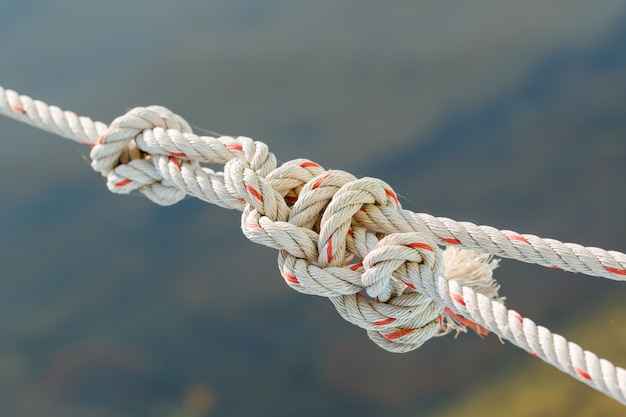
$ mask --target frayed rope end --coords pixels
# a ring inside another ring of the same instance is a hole
[[[500,286],[493,277],[493,270],[499,266],[499,259],[495,259],[490,255],[450,246],[445,249],[443,256],[446,279],[458,281],[462,286],[469,287],[493,300],[502,302],[505,298],[497,294]],[[442,336],[455,331],[457,336],[460,332],[467,332],[468,327],[482,337],[489,333],[487,329],[457,314],[450,309],[446,307],[440,319],[440,328],[436,336]]]

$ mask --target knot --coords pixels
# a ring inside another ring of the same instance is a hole
[[[440,325],[440,318],[443,311],[443,307],[425,295],[406,287],[403,291],[386,302],[367,299],[360,294],[356,294],[330,298],[339,313],[345,320],[366,330],[371,340],[384,349],[392,352],[403,353],[416,349],[438,333]]]
[[[346,265],[348,259],[353,255],[359,255],[347,252],[347,241],[351,236],[354,228],[364,227],[354,217],[360,211],[366,212],[370,206],[400,209],[400,205],[396,196],[391,187],[382,180],[367,177],[359,179],[344,171],[329,171],[312,180],[302,189],[300,198],[292,208],[289,221],[294,224],[303,227],[312,228],[319,233],[317,262],[321,267]]]
[[[406,352],[417,348],[437,334],[444,307],[426,295],[417,292],[416,288],[429,287],[436,277],[443,274],[442,250],[429,238],[413,233],[396,233],[383,237],[363,259],[363,271],[361,281],[368,295],[376,300],[369,300],[362,296],[334,298],[333,302],[342,316],[347,320],[367,330],[369,337],[377,344],[387,350],[395,352]]]
[[[155,166],[158,162],[156,156],[138,147],[138,137],[144,132],[155,128],[172,129],[182,132],[192,132],[189,124],[181,117],[161,106],[150,106],[134,108],[122,116],[116,118],[98,140],[90,155],[92,159],[92,168],[107,177],[107,185],[110,191],[117,193],[126,194],[137,189],[152,200],[160,204],[172,204],[185,197],[185,192],[175,187],[170,183],[165,183],[159,171]],[[170,155],[159,155],[169,158],[175,158],[180,155],[170,153]]]
[[[286,282],[293,288],[303,293],[321,295],[329,297],[357,293],[363,289],[359,270],[361,263],[352,261],[363,258],[378,240],[374,232],[363,227],[352,217],[360,210],[365,210],[370,206],[388,206],[399,208],[396,195],[385,182],[372,178],[357,179],[344,171],[325,171],[317,164],[304,160],[298,160],[287,164],[267,176],[268,183],[277,188],[276,193],[283,196],[286,205],[292,204],[287,218],[277,220],[268,215],[264,215],[261,209],[250,204],[244,210],[242,221],[243,232],[252,241],[280,250],[279,267]]]
[[[417,233],[396,233],[404,228],[382,214],[401,210],[397,196],[388,184],[376,178],[357,178],[344,171],[324,169],[312,161],[300,159],[290,161],[277,168],[276,159],[264,143],[247,138],[196,136],[182,118],[161,106],[132,109],[112,122],[91,152],[92,167],[106,176],[109,189],[117,194],[138,190],[159,204],[173,204],[188,194],[219,206],[242,210],[242,231],[251,241],[277,249],[280,273],[290,287],[302,293],[329,297],[343,318],[367,330],[369,337],[386,350],[397,352],[413,350],[441,331],[463,330],[469,321],[445,311],[435,287],[437,279],[443,276],[442,251],[432,239]],[[470,284],[487,288],[493,284],[480,278],[491,273],[490,267],[478,267]],[[200,164],[224,164],[224,172],[216,172]],[[460,279],[465,280],[469,267],[463,267]]]
[[[281,219],[269,214],[267,204],[263,207],[247,204],[242,216],[242,230],[250,240],[279,250],[278,262],[280,271],[286,283],[295,290],[307,294],[329,297],[344,319],[367,330],[370,338],[381,347],[394,352],[405,352],[417,348],[437,333],[444,308],[427,296],[415,291],[421,280],[431,281],[436,274],[441,274],[443,265],[441,250],[434,242],[413,232],[387,235],[370,224],[366,228],[359,219],[366,217],[371,224],[369,214],[385,207],[401,209],[397,197],[389,185],[379,179],[369,178],[357,179],[347,172],[335,170],[325,171],[317,164],[304,160],[295,160],[287,163],[271,173],[264,179],[290,207],[287,218]],[[370,299],[361,293],[366,292]]]
[[[443,275],[443,268],[444,264],[441,250],[430,238],[414,233],[393,233],[380,240],[376,246],[363,260],[363,266],[365,270],[362,276],[362,281],[368,295],[384,302],[393,296],[399,282],[414,291],[424,283],[432,282],[436,276]]]

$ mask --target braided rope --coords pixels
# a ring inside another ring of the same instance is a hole
[[[492,332],[626,405],[626,371],[506,308],[497,296],[497,285],[489,280],[497,262],[491,260],[491,255],[617,280],[626,280],[626,254],[569,243],[403,210],[392,188],[383,181],[373,178],[356,178],[345,171],[325,170],[314,162],[304,159],[291,160],[277,168],[276,159],[264,143],[244,137],[216,137],[195,135],[185,120],[163,107],[136,108],[114,120],[109,126],[0,87],[0,114],[90,146],[93,169],[107,177],[107,186],[113,193],[126,194],[137,190],[157,204],[170,205],[189,195],[222,207],[242,211],[242,231],[251,241],[277,249],[279,269],[286,283],[298,292],[328,297],[344,319],[365,329],[369,337],[382,348],[395,352],[405,352],[415,349],[431,338],[451,330],[442,321],[453,318],[480,331],[487,330]],[[216,172],[201,164],[224,164],[223,172]]]

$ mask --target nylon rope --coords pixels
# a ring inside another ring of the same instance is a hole
[[[315,162],[304,159],[291,160],[279,166],[266,144],[246,137],[197,136],[183,118],[160,106],[134,108],[107,125],[0,87],[0,114],[91,147],[92,168],[105,176],[109,191],[120,194],[138,191],[157,204],[170,205],[189,195],[212,204],[242,212],[241,228],[245,236],[253,242],[277,249],[279,270],[287,285],[301,293],[328,297],[344,319],[364,329],[376,344],[391,352],[406,352],[416,349],[432,337],[469,327],[481,334],[490,331],[577,379],[626,405],[626,371],[505,307],[491,272],[498,265],[495,256],[621,281],[626,280],[626,254],[474,224],[402,209],[395,192],[387,183],[375,178],[357,178],[341,170],[325,170]],[[215,172],[206,164],[223,164],[223,171]]]

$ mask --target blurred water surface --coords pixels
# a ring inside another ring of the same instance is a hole
[[[133,106],[161,104],[184,116],[195,128],[264,140],[282,162],[299,156],[362,176],[378,176],[392,185],[408,209],[625,252],[624,232],[626,148],[626,4],[616,0],[503,3],[495,0],[428,2],[301,2],[271,1],[152,2],[4,1],[0,2],[0,85],[107,123]],[[482,339],[472,334],[436,339],[404,356],[383,352],[369,341],[364,332],[342,321],[327,301],[294,293],[281,281],[273,250],[252,245],[239,233],[239,215],[189,199],[171,207],[159,207],[138,196],[112,196],[88,164],[88,149],[5,119],[0,121],[0,416],[121,416],[190,417],[250,415],[433,416],[453,415],[568,416],[615,415],[624,410],[618,404],[492,336]],[[503,260],[497,274],[509,306],[622,366],[626,365],[621,284]]]

